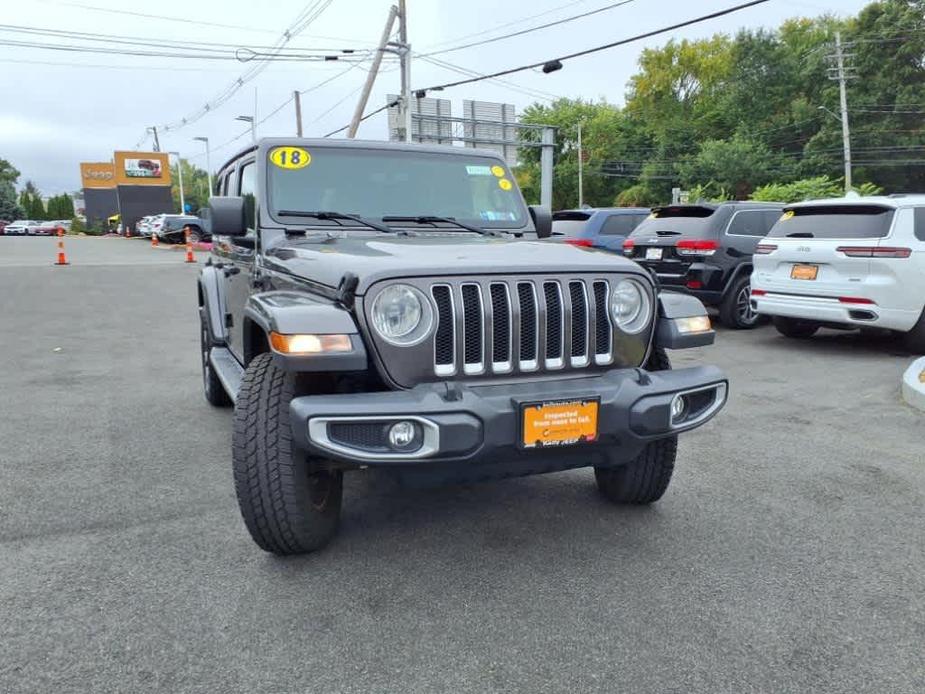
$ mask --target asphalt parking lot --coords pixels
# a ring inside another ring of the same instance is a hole
[[[328,549],[309,557],[281,560],[258,551],[244,529],[233,494],[230,460],[231,412],[208,407],[201,394],[194,267],[178,253],[120,239],[67,239],[70,267],[53,267],[53,239],[0,237],[0,349],[0,692],[925,692],[925,417],[900,401],[900,376],[912,358],[887,341],[825,331],[812,341],[794,344],[767,327],[751,332],[722,331],[714,348],[674,354],[676,365],[710,361],[727,369],[732,385],[730,405],[715,421],[683,439],[675,478],[663,501],[650,508],[617,508],[602,501],[587,470],[474,486],[407,491],[374,474],[348,477],[341,534]]]

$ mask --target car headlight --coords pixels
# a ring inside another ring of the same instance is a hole
[[[623,279],[616,286],[611,293],[610,304],[611,314],[619,329],[625,333],[632,334],[640,333],[649,323],[650,317],[650,299],[642,285],[635,280]]]
[[[392,344],[400,346],[408,346],[418,343],[430,333],[434,323],[434,314],[430,303],[421,291],[407,284],[393,284],[380,291],[372,303],[371,312],[371,320],[373,328],[383,339]]]

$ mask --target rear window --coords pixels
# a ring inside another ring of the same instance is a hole
[[[644,215],[620,214],[618,215],[610,215],[603,224],[600,233],[603,235],[614,235],[629,236],[632,232],[646,216]]]
[[[769,237],[778,238],[794,237],[839,239],[880,238],[887,236],[890,230],[894,214],[893,208],[871,205],[826,205],[815,207],[800,207],[785,210],[780,219],[770,231]]]
[[[689,206],[673,206],[655,209],[632,233],[633,237],[656,234],[669,235],[677,235],[692,238],[714,237],[718,235],[718,229],[721,225],[717,214],[718,208],[695,205]]]
[[[591,218],[591,213],[576,211],[561,211],[553,214],[552,231],[553,235],[572,237],[578,235],[585,227],[587,220]]]

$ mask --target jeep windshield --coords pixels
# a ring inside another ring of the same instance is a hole
[[[274,220],[295,223],[297,218],[281,212],[329,210],[375,220],[403,218],[401,223],[392,222],[392,226],[413,225],[418,231],[437,230],[433,223],[418,223],[418,219],[443,217],[480,228],[521,229],[527,224],[527,210],[508,168],[495,158],[430,152],[350,148],[316,148],[309,152],[309,164],[296,168],[285,168],[274,161],[272,150],[268,164],[268,203]],[[451,225],[438,227],[440,231],[467,231],[462,227]],[[337,225],[335,220],[313,219],[312,224]]]

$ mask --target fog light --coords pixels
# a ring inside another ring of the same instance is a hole
[[[678,395],[672,400],[671,407],[671,419],[672,423],[676,423],[682,419],[687,409],[686,397]]]
[[[392,448],[398,450],[406,450],[410,448],[417,448],[420,444],[418,432],[418,428],[413,421],[400,421],[395,423],[389,428],[388,435],[389,443]]]

